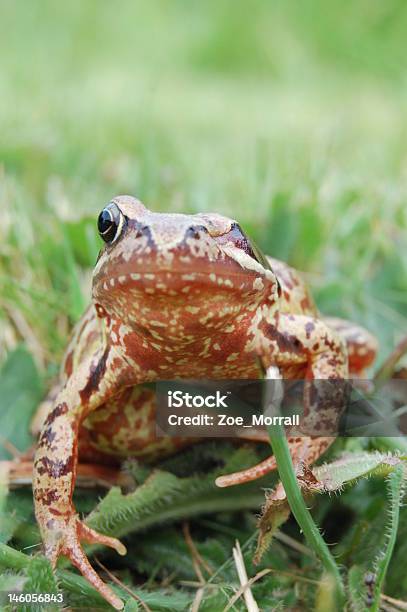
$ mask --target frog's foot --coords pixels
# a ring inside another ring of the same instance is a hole
[[[305,436],[301,437],[289,437],[288,440],[290,451],[297,473],[300,465],[311,465],[333,442],[335,438],[329,437],[312,438]],[[215,482],[216,485],[223,488],[253,481],[258,479],[277,468],[277,465],[274,456],[270,456],[261,462],[247,469],[218,477]],[[301,480],[301,476],[297,477]]]
[[[121,610],[124,605],[122,601],[107,584],[103,582],[90,564],[87,557],[83,551],[81,545],[81,541],[94,544],[102,544],[110,547],[114,549],[121,555],[126,554],[126,548],[120,541],[114,538],[100,534],[82,523],[76,515],[72,515],[66,522],[59,519],[55,519],[51,529],[45,534],[44,540],[45,554],[50,561],[54,569],[58,558],[61,555],[68,557],[72,563],[102,596],[117,610]]]
[[[242,484],[256,480],[277,469],[277,465],[274,456],[270,456],[261,462],[247,469],[226,475],[221,476],[216,479],[215,484],[219,487],[225,488],[226,487]],[[304,438],[289,438],[289,445],[291,454],[293,458],[303,455],[302,450],[304,446]]]

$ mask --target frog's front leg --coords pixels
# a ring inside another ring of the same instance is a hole
[[[113,548],[120,554],[126,554],[126,549],[118,540],[99,534],[88,527],[80,521],[73,505],[72,498],[76,476],[78,448],[78,432],[81,421],[105,399],[113,391],[108,382],[115,379],[109,371],[110,363],[108,351],[104,351],[85,362],[67,382],[56,398],[55,405],[45,421],[40,438],[35,458],[33,480],[35,512],[43,540],[46,555],[54,567],[60,554],[66,555],[96,589],[117,609],[124,607],[121,601],[99,577],[90,564],[81,547],[81,541],[104,544]]]
[[[274,323],[267,325],[263,328],[264,338],[269,341],[268,347],[263,352],[263,359],[267,365],[275,363],[282,371],[294,365],[303,365],[305,369],[304,373],[306,379],[346,379],[348,375],[348,356],[344,340],[322,320],[314,317],[299,315],[280,314]]]
[[[334,441],[337,421],[340,415],[343,386],[338,384],[339,397],[333,396],[333,406],[320,405],[311,398],[319,396],[312,393],[312,380],[342,380],[348,377],[348,359],[345,345],[341,337],[321,320],[309,316],[284,314],[279,316],[274,324],[262,326],[261,333],[261,358],[266,364],[268,377],[273,379],[271,364],[277,365],[283,373],[292,368],[303,372],[306,382],[304,388],[304,415],[303,422],[306,431],[310,426],[313,430],[320,420],[324,420],[324,428],[333,434],[314,437],[304,435],[288,439],[294,465],[301,463],[313,463]],[[260,463],[245,470],[219,477],[216,481],[217,486],[226,487],[256,480],[277,468],[275,460],[272,455]]]
[[[308,465],[314,463],[329,447],[333,442],[335,438],[331,437],[321,437],[315,438],[305,436],[301,437],[288,437],[287,439],[293,463],[297,467],[300,463]],[[219,487],[224,488],[250,482],[258,479],[277,469],[277,464],[273,455],[266,458],[266,459],[255,465],[243,470],[218,477],[214,483]],[[267,435],[267,443],[269,439]]]

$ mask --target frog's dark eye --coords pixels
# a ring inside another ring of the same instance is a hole
[[[123,215],[118,207],[115,203],[111,203],[103,209],[98,218],[98,229],[100,237],[107,243],[113,243],[119,236],[122,229],[124,220]]]

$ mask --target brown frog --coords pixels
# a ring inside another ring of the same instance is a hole
[[[344,379],[351,373],[359,375],[374,360],[376,341],[363,329],[342,320],[321,318],[304,283],[295,271],[283,263],[263,256],[242,231],[237,222],[218,214],[167,214],[150,212],[140,201],[128,196],[120,196],[113,199],[99,215],[98,228],[105,245],[100,254],[93,275],[92,303],[75,328],[47,414],[42,408],[34,423],[43,423],[35,459],[34,476],[35,510],[47,556],[54,567],[59,555],[65,555],[114,608],[121,610],[123,603],[95,572],[82,549],[81,542],[106,544],[122,555],[127,551],[117,539],[101,535],[88,527],[79,519],[72,502],[78,459],[85,462],[103,462],[133,456],[150,460],[175,451],[187,442],[171,438],[155,438],[154,395],[142,383],[180,378],[249,379],[263,377],[267,368],[276,367],[283,378]],[[314,462],[333,440],[329,437],[289,439],[294,462],[298,457],[309,463]],[[261,464],[243,472],[219,478],[217,485],[226,486],[257,478],[276,466],[271,457]]]

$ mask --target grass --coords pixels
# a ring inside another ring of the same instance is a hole
[[[91,271],[99,246],[94,220],[105,203],[118,192],[138,195],[151,209],[184,212],[215,211],[236,217],[267,253],[286,260],[305,272],[322,312],[351,318],[366,325],[380,340],[378,363],[382,363],[405,333],[407,320],[406,179],[407,96],[405,90],[407,8],[400,0],[383,3],[360,0],[347,5],[335,0],[327,5],[320,0],[246,3],[242,0],[198,3],[167,2],[72,2],[57,6],[50,0],[25,3],[1,2],[0,75],[0,352],[2,396],[0,406],[3,430],[22,450],[27,443],[26,422],[58,367],[69,332],[89,299]],[[381,545],[380,530],[386,510],[382,482],[363,481],[336,500],[318,499],[313,512],[356,576],[364,560],[360,554],[364,539],[373,559]],[[194,519],[192,532],[200,551],[217,568],[227,566],[218,576],[223,581],[205,605],[214,610],[232,595],[237,580],[230,557],[235,537],[246,542],[254,531],[253,515],[243,508],[240,515],[227,512],[211,515],[212,528]],[[177,581],[194,579],[181,561],[172,580],[165,553],[176,550],[185,562],[189,554],[171,526],[153,529],[136,540],[145,561],[134,554],[122,568],[109,555],[104,562],[131,580],[158,590],[167,579],[175,592],[185,590]],[[281,575],[265,575],[252,589],[264,607],[277,605],[273,592],[285,592],[285,605],[312,606],[313,589]],[[19,550],[37,543],[29,497],[12,493],[7,502],[19,509],[0,533]],[[399,533],[385,581],[389,596],[407,597],[407,582],[398,570],[405,546],[406,514],[401,508]],[[285,573],[294,565],[311,579],[320,579],[318,566],[275,541],[265,562]],[[344,533],[330,529],[336,512],[350,518]],[[366,447],[368,440],[342,442],[345,448]],[[289,522],[286,533],[299,539],[295,525]],[[86,511],[92,509],[98,499],[89,494]],[[249,576],[257,571],[246,554]],[[366,531],[358,531],[356,524],[367,524]]]

